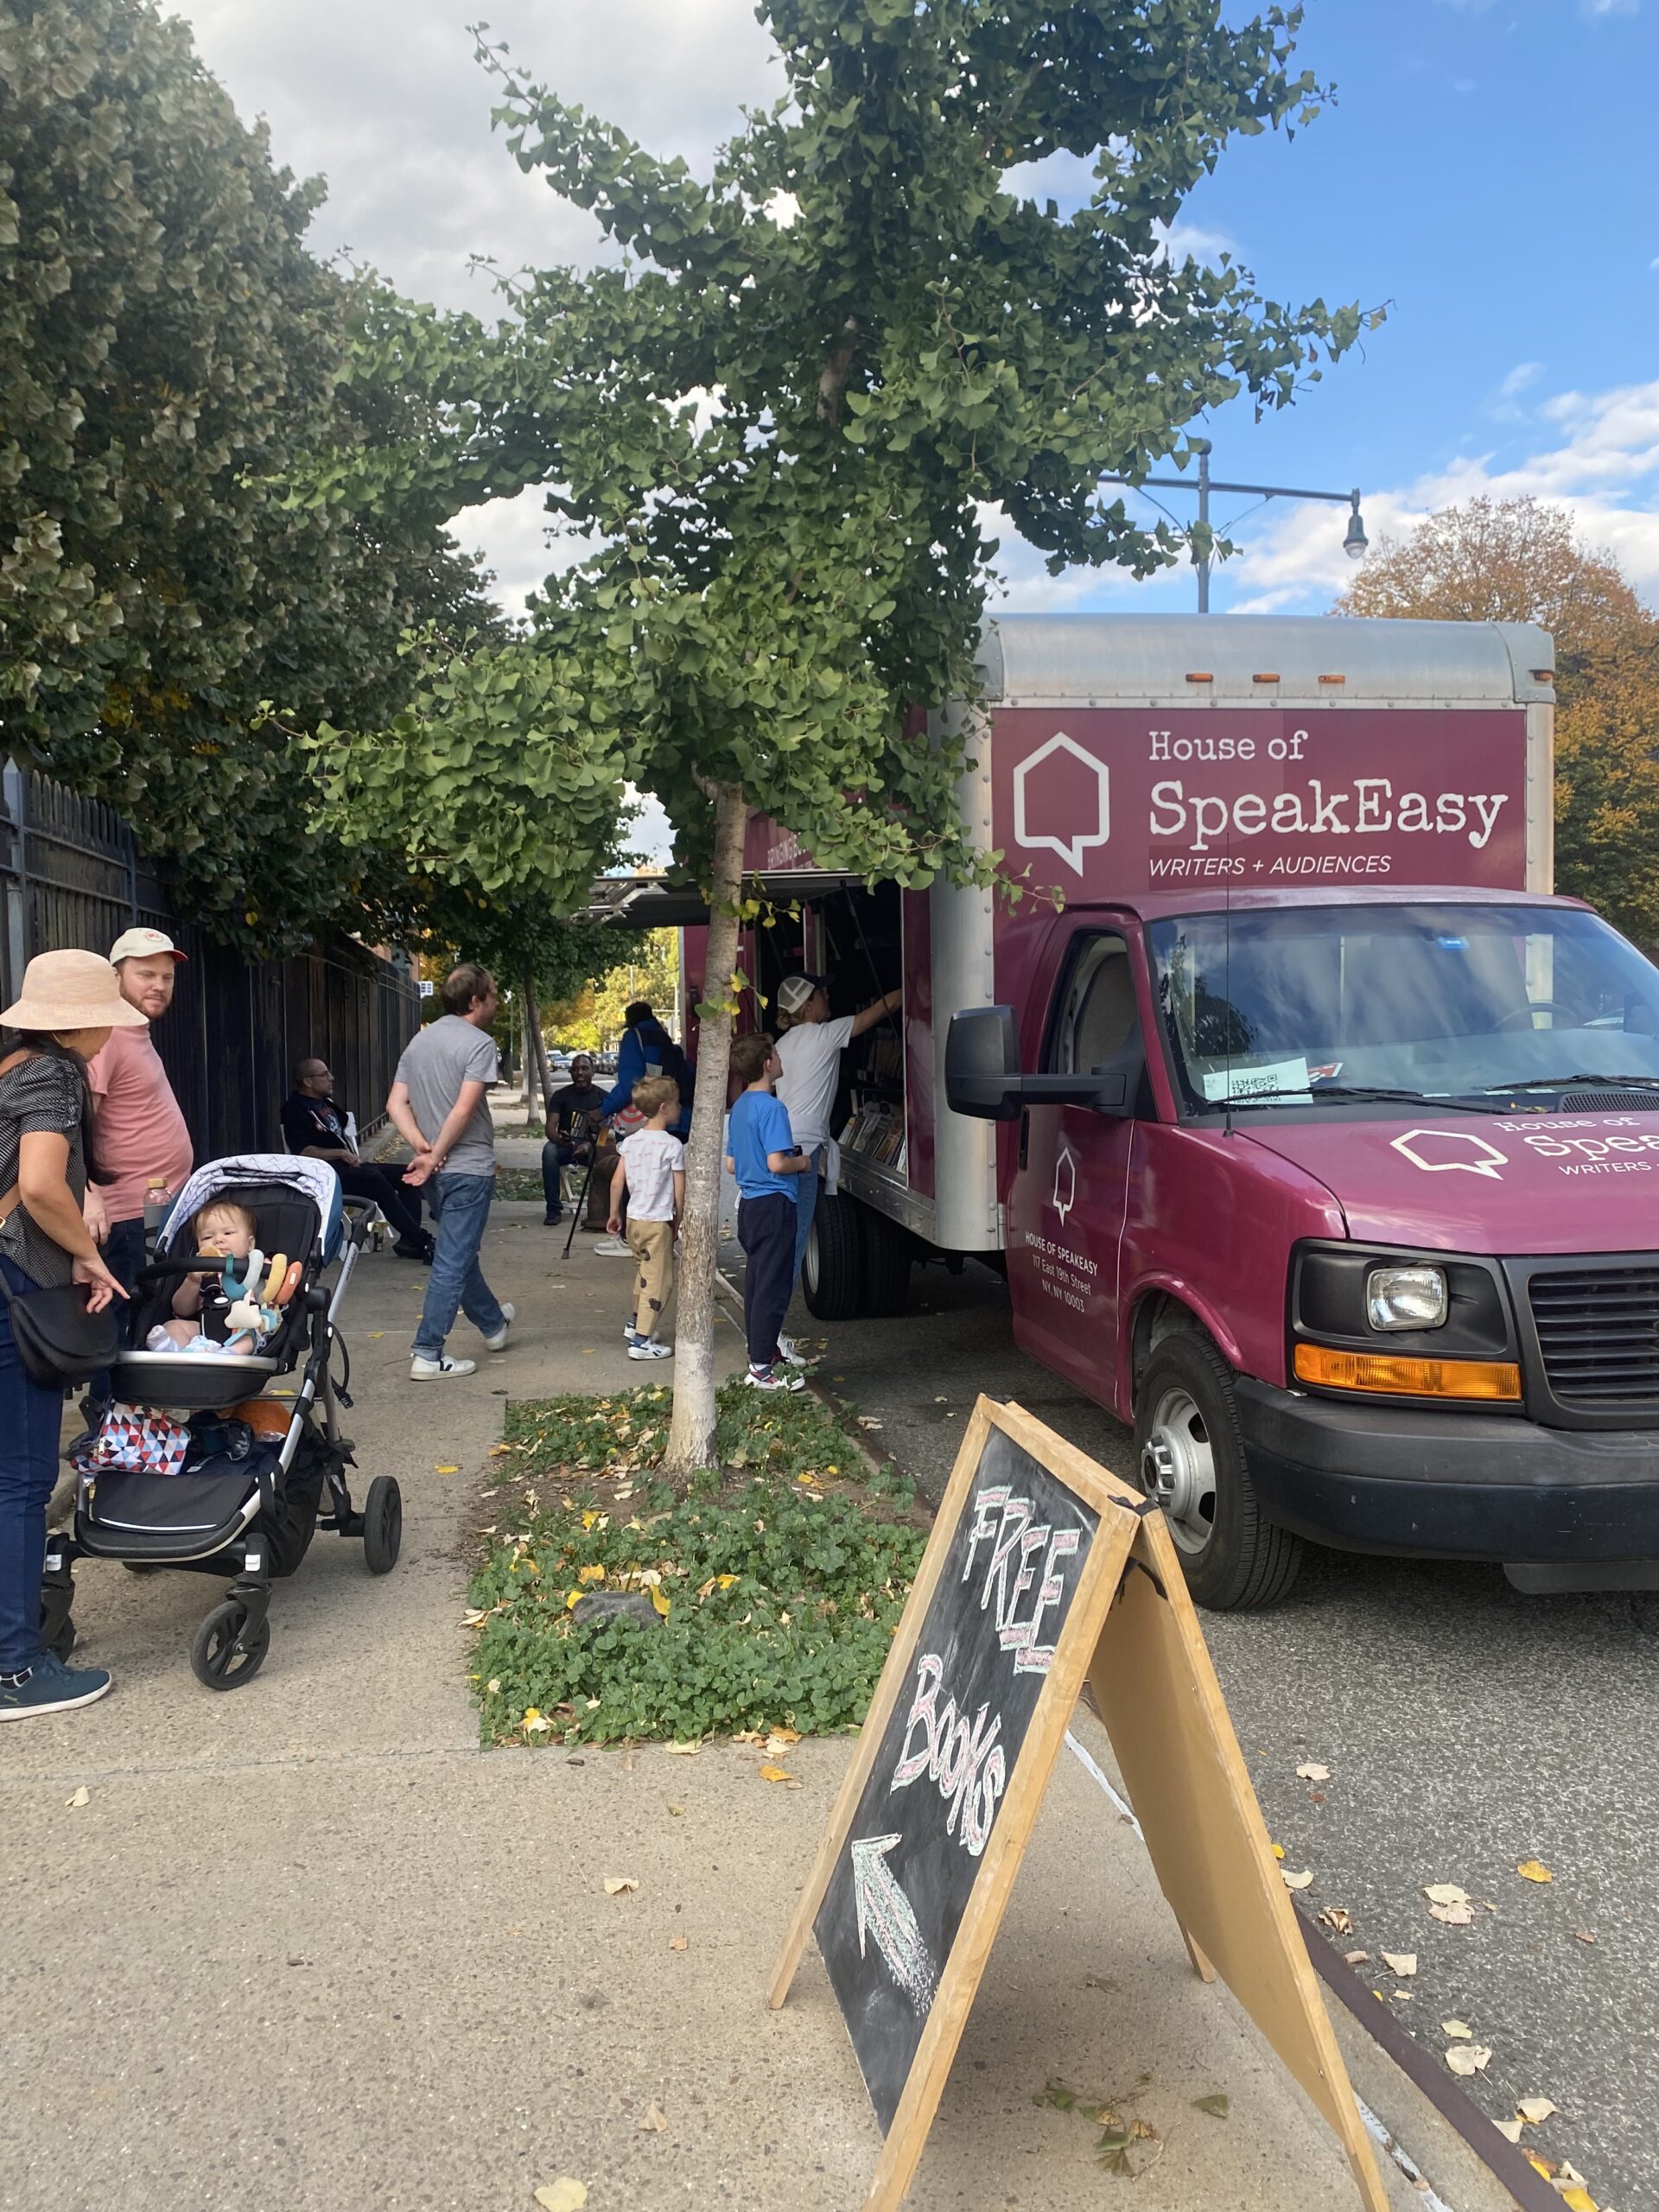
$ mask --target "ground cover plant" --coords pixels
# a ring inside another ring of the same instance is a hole
[[[720,1391],[715,1465],[677,1485],[656,1473],[668,1442],[673,1394],[665,1387],[511,1405],[491,1472],[497,1515],[471,1586],[469,1619],[478,1631],[472,1669],[486,1744],[599,1743],[849,1729],[862,1719],[925,1546],[927,1524],[906,1477],[868,1464],[855,1440],[813,1397],[765,1398],[734,1381]],[[581,1600],[598,1594],[632,1599],[632,1616],[591,1620]]]

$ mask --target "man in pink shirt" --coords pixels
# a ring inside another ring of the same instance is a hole
[[[148,1027],[112,1030],[109,1041],[88,1065],[88,1080],[95,1103],[94,1147],[100,1171],[115,1179],[101,1188],[88,1184],[85,1217],[112,1273],[129,1288],[145,1259],[143,1212],[147,1185],[159,1177],[176,1196],[193,1166],[193,1149],[187,1127]],[[186,958],[162,931],[136,927],[122,934],[110,950],[123,997],[152,1024],[167,1011],[173,999],[177,963]]]

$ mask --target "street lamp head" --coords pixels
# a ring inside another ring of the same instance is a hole
[[[1357,561],[1363,557],[1368,550],[1369,543],[1359,507],[1358,496],[1356,493],[1353,499],[1349,524],[1343,541],[1344,550],[1350,558]]]

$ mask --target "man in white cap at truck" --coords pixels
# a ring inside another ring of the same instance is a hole
[[[840,1081],[840,1058],[845,1046],[902,1004],[903,990],[896,988],[855,1014],[830,1020],[827,979],[804,973],[787,976],[778,988],[777,1004],[790,1023],[777,1040],[777,1054],[783,1071],[775,1092],[788,1111],[791,1135],[812,1165],[797,1190],[795,1272],[798,1278],[805,1255],[830,1132],[830,1123]],[[784,1343],[785,1358],[796,1355],[793,1344]]]
[[[124,999],[145,1017],[145,1026],[116,1029],[88,1066],[88,1082],[96,1108],[95,1140],[100,1168],[114,1179],[102,1189],[88,1185],[84,1215],[111,1272],[130,1289],[145,1258],[143,1208],[148,1186],[158,1182],[176,1196],[193,1167],[193,1147],[186,1123],[152,1039],[151,1027],[172,1004],[177,965],[187,957],[162,931],[136,926],[119,936],[109,952]]]

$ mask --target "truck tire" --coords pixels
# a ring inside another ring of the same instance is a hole
[[[873,1318],[892,1318],[905,1313],[908,1308],[914,1247],[910,1233],[894,1221],[868,1207],[863,1207],[864,1274],[861,1313]]]
[[[1163,1338],[1154,1349],[1136,1389],[1135,1445],[1140,1486],[1162,1507],[1194,1601],[1217,1611],[1263,1609],[1287,1596],[1301,1566],[1302,1541],[1274,1525],[1262,1515],[1247,1465],[1229,1364],[1207,1333],[1185,1328]]]
[[[817,1319],[840,1322],[855,1318],[861,1311],[864,1277],[862,1210],[850,1197],[818,1195],[802,1268],[802,1291],[808,1311]]]

